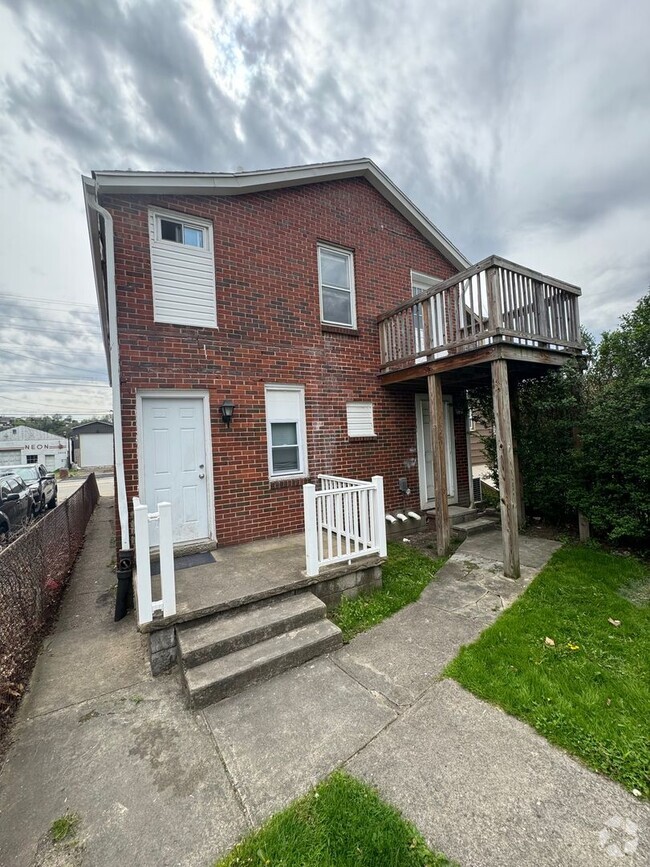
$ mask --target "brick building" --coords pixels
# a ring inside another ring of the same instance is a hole
[[[152,507],[160,497],[173,499],[176,542],[206,540],[225,545],[302,530],[302,486],[321,472],[360,479],[383,475],[387,509],[418,510],[433,506],[434,491],[426,385],[383,386],[378,377],[380,360],[378,315],[468,266],[466,260],[369,160],[232,176],[105,171],[83,181],[88,194],[110,215],[113,236],[117,346],[111,366],[121,415],[123,483],[117,454],[118,492],[127,504],[137,494]],[[445,393],[449,502],[470,504],[465,405],[461,388]],[[109,298],[106,292],[105,218],[88,211],[106,343],[109,349]],[[222,420],[223,402],[235,404],[229,425]]]

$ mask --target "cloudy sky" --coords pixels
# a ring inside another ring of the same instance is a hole
[[[650,284],[650,9],[648,1],[560,0],[380,0],[0,0],[0,415],[52,411],[88,415],[109,409],[110,397],[98,327],[79,175],[100,168],[234,171],[370,156],[473,262],[494,252],[583,287],[582,321],[594,333],[613,327]]]

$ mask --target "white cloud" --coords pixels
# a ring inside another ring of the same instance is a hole
[[[583,286],[582,318],[593,331],[611,327],[648,287],[650,266],[650,117],[649,110],[650,56],[643,38],[650,22],[650,6],[635,0],[616,12],[603,0],[566,5],[557,0],[536,4],[507,0],[462,5],[445,1],[300,0],[214,0],[124,0],[112,2],[24,0],[20,5],[0,3],[0,169],[0,290],[34,298],[67,299],[71,305],[93,303],[93,285],[78,174],[91,168],[248,169],[370,155],[473,261],[495,252]],[[36,372],[39,356],[50,351],[48,342],[37,335],[32,347]],[[97,333],[84,346],[89,358],[102,359]],[[65,340],[58,348],[61,360],[78,358]]]

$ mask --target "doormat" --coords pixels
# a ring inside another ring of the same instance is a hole
[[[201,552],[199,553],[182,556],[174,559],[174,567],[176,572],[181,570],[215,562],[214,558],[211,552]],[[155,561],[151,563],[151,575],[155,576],[160,574],[160,561]]]

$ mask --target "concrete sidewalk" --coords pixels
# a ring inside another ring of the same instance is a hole
[[[114,865],[204,865],[231,847],[250,828],[203,717],[185,710],[176,678],[152,679],[145,659],[144,646],[132,616],[114,624],[113,499],[102,497],[88,526],[86,541],[75,568],[55,632],[45,643],[13,734],[13,741],[0,776],[0,864],[4,867],[53,864]],[[65,853],[65,859],[57,862],[45,841],[50,824],[69,810],[80,815],[79,846]]]
[[[195,714],[184,709],[176,675],[152,679],[145,664],[143,645],[131,618],[113,624],[112,501],[102,499],[92,520],[55,633],[40,656],[0,780],[0,864],[9,867],[55,864],[45,840],[50,823],[68,810],[80,814],[79,847],[70,851],[68,863],[78,865],[209,865],[249,831],[339,766],[373,783],[421,829],[432,845],[468,867],[503,865],[611,865],[607,846],[637,845],[625,864],[650,864],[648,809],[614,783],[591,772],[518,721],[473,697],[452,681],[439,681],[440,672],[462,644],[471,641],[521,592],[558,546],[544,540],[522,539],[523,580],[514,583],[500,576],[500,535],[491,533],[465,541],[417,602],[333,654],[298,668]]]

